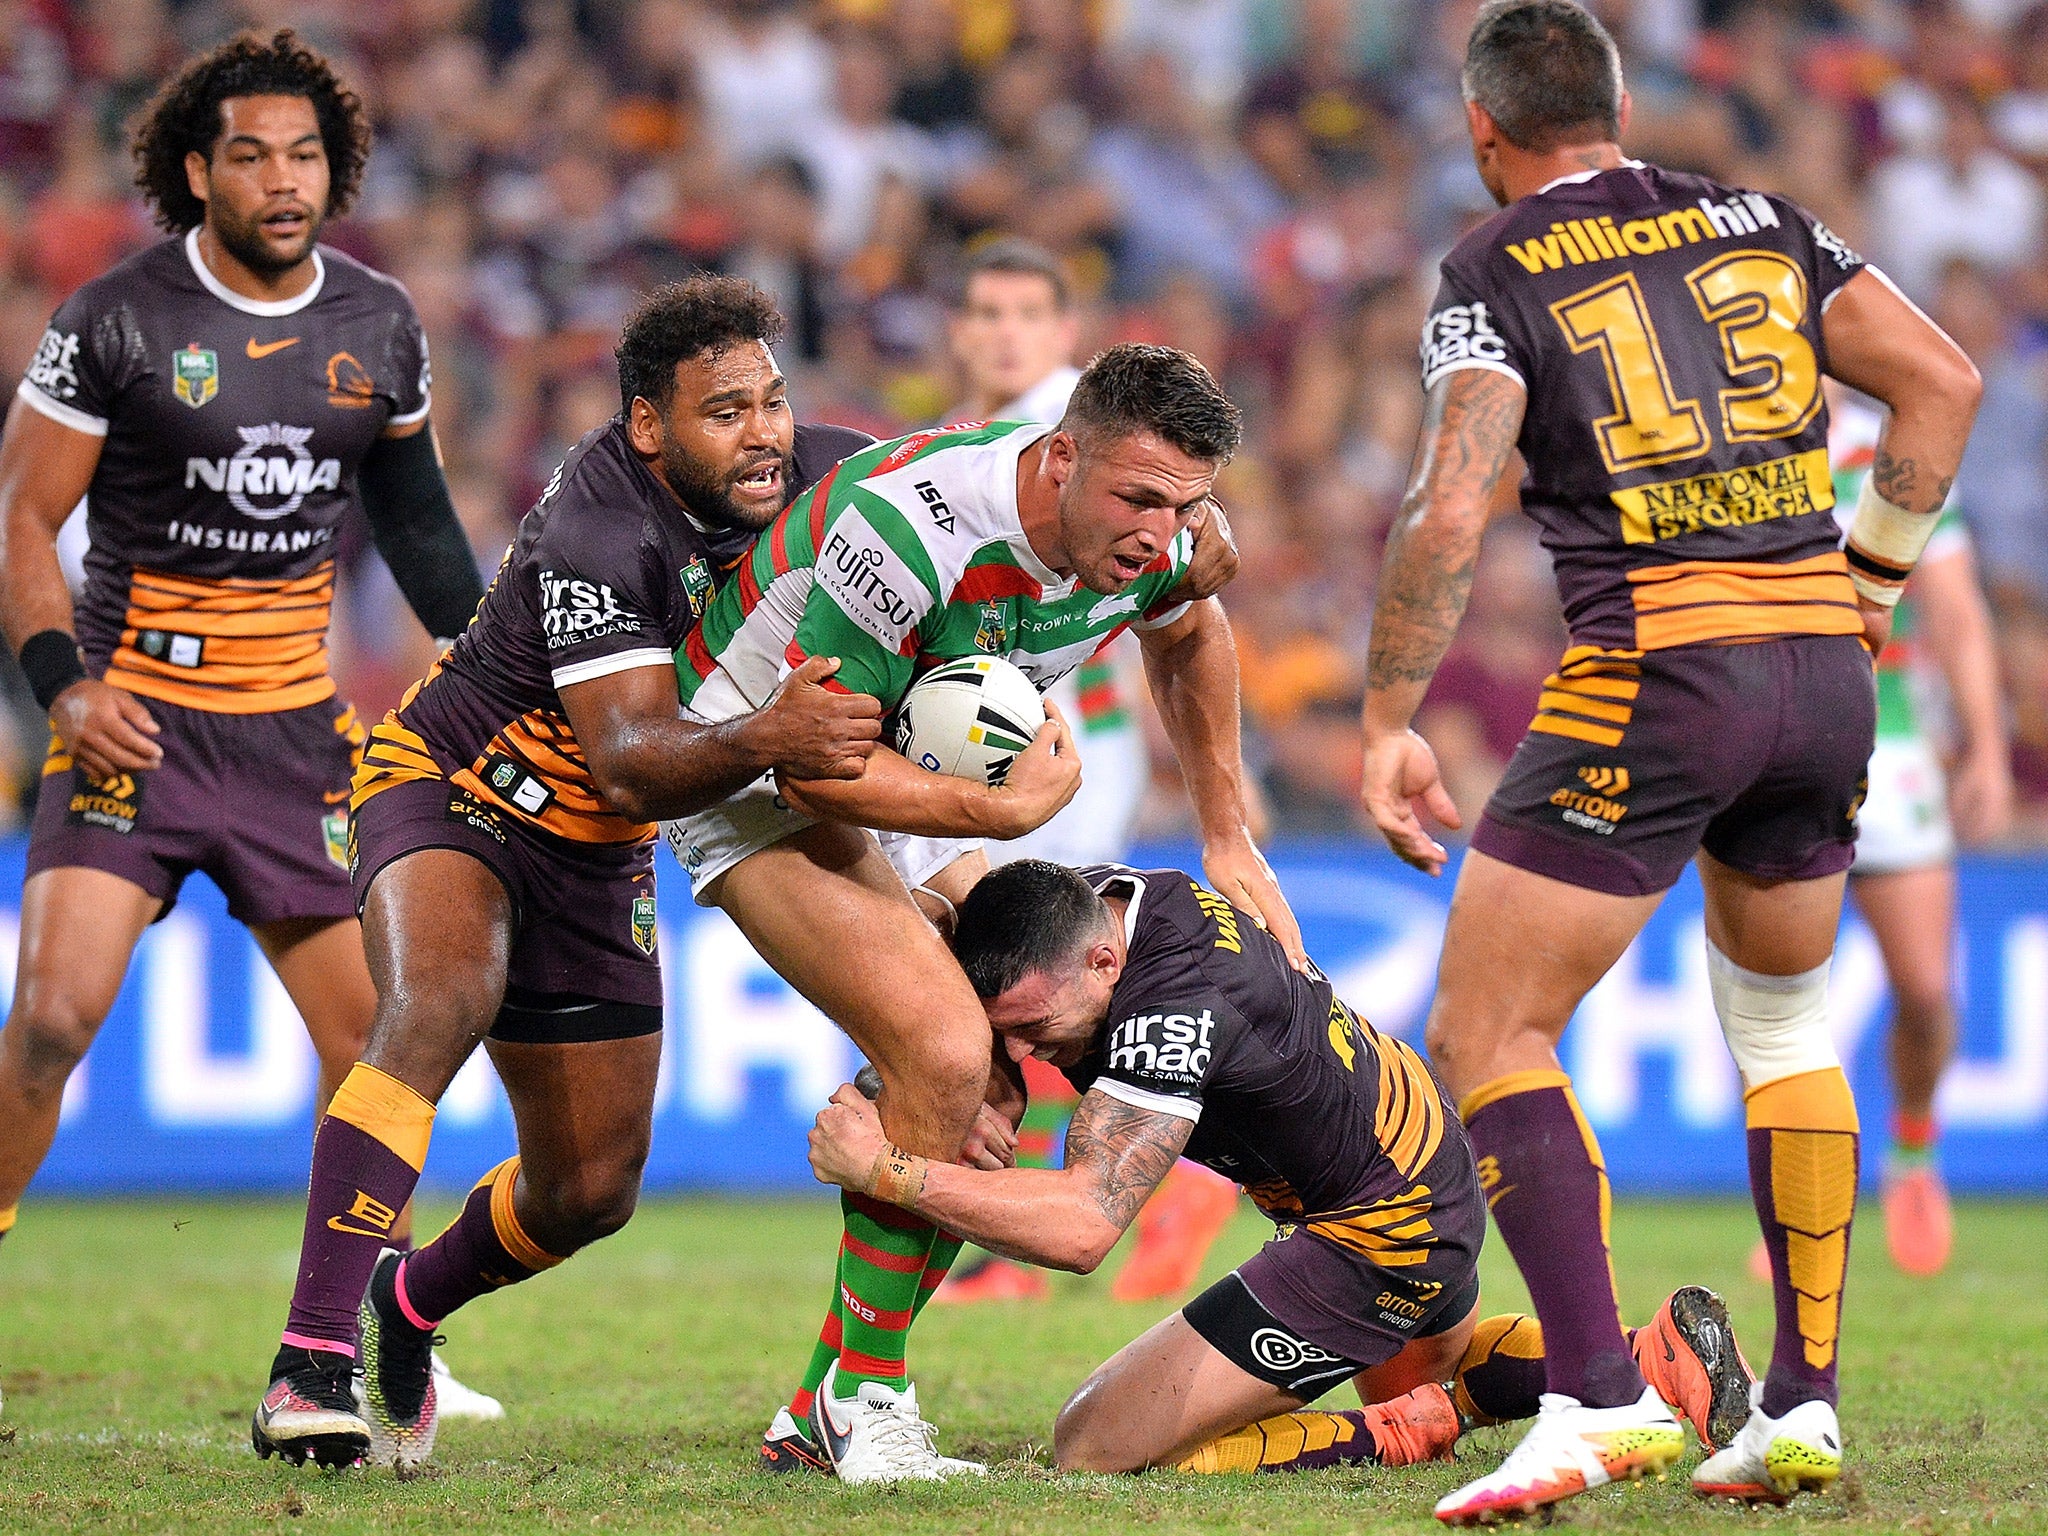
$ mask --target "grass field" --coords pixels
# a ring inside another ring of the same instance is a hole
[[[650,1202],[627,1230],[561,1269],[459,1314],[446,1352],[462,1376],[505,1399],[512,1417],[497,1425],[448,1425],[431,1475],[400,1484],[387,1473],[327,1475],[255,1460],[246,1433],[293,1275],[300,1213],[290,1202],[32,1203],[0,1251],[0,1530],[834,1532],[906,1532],[1421,1532],[1436,1498],[1511,1443],[1506,1429],[1469,1437],[1458,1466],[1281,1477],[1104,1479],[1053,1475],[1044,1449],[1054,1411],[1090,1366],[1165,1310],[1112,1304],[1103,1279],[1057,1279],[1053,1305],[928,1313],[912,1351],[921,1397],[949,1452],[987,1458],[996,1473],[986,1484],[886,1491],[763,1476],[753,1468],[753,1443],[807,1349],[827,1293],[837,1209],[822,1200]],[[1600,1531],[2048,1532],[2048,1482],[2040,1460],[2048,1419],[2048,1205],[1977,1203],[1960,1210],[1959,1263],[1939,1284],[1909,1282],[1888,1269],[1874,1220],[1862,1234],[1850,1280],[1843,1414],[1853,1469],[1836,1496],[1749,1514],[1702,1505],[1674,1481],[1602,1491],[1568,1505],[1559,1523]],[[1727,1294],[1754,1359],[1768,1353],[1768,1291],[1741,1274],[1754,1226],[1742,1204],[1626,1202],[1616,1213],[1617,1264],[1632,1321],[1676,1283],[1701,1279]],[[1523,1295],[1497,1244],[1488,1245],[1486,1310],[1519,1307]],[[1213,1256],[1217,1273],[1250,1252],[1261,1231],[1248,1208]]]

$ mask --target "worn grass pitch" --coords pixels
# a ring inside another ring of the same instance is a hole
[[[506,1400],[507,1422],[445,1428],[434,1474],[401,1484],[387,1474],[326,1475],[255,1460],[246,1427],[279,1326],[294,1266],[301,1209],[289,1202],[31,1203],[0,1253],[0,1531],[654,1531],[875,1532],[1425,1532],[1434,1500],[1512,1443],[1505,1429],[1468,1438],[1459,1466],[1285,1477],[1103,1479],[1052,1474],[1044,1450],[1053,1413],[1085,1371],[1165,1310],[1110,1303],[1104,1279],[1057,1280],[1052,1305],[928,1313],[912,1348],[920,1394],[948,1452],[984,1457],[996,1467],[987,1483],[887,1491],[764,1477],[752,1465],[755,1440],[806,1351],[827,1293],[837,1209],[824,1200],[703,1199],[650,1202],[624,1233],[531,1284],[479,1303],[452,1321],[447,1356],[462,1376]],[[1704,1506],[1673,1481],[1604,1490],[1566,1506],[1561,1524],[1601,1531],[2048,1532],[2048,1204],[1972,1203],[1960,1210],[1958,1262],[1938,1283],[1911,1282],[1889,1270],[1874,1218],[1861,1230],[1850,1282],[1843,1418],[1854,1469],[1836,1496],[1754,1514]],[[1631,1321],[1677,1282],[1703,1280],[1727,1294],[1754,1359],[1768,1354],[1768,1293],[1742,1273],[1754,1229],[1744,1204],[1633,1202],[1616,1211],[1617,1265]],[[1488,1244],[1486,1311],[1518,1307],[1523,1294],[1496,1242]],[[1218,1273],[1254,1247],[1261,1229],[1248,1207],[1211,1260]]]

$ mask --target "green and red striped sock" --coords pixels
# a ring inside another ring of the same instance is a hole
[[[841,1336],[835,1392],[843,1399],[852,1397],[862,1383],[873,1381],[899,1391],[908,1384],[904,1360],[908,1333],[919,1305],[925,1272],[939,1233],[933,1225],[902,1209],[848,1191],[841,1196],[845,1228],[839,1260],[839,1304]]]

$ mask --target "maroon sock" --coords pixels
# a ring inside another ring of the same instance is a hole
[[[1481,1086],[1460,1104],[1495,1223],[1525,1279],[1542,1328],[1546,1388],[1594,1407],[1619,1406],[1637,1401],[1646,1388],[1621,1331],[1607,1239],[1610,1193],[1598,1146],[1562,1071],[1518,1071]]]
[[[416,1326],[431,1328],[463,1305],[481,1295],[528,1278],[561,1262],[561,1258],[537,1248],[519,1225],[512,1204],[520,1160],[515,1156],[491,1171],[473,1188],[453,1223],[430,1243],[411,1254],[400,1268],[398,1290],[401,1303]]]
[[[431,1128],[434,1109],[402,1082],[358,1063],[336,1093],[316,1135],[299,1271],[283,1341],[300,1347],[355,1352],[358,1308],[381,1250],[391,1244],[390,1230],[415,1188]]]

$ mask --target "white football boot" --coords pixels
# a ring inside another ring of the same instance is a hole
[[[444,1419],[464,1419],[486,1421],[502,1419],[506,1412],[498,1399],[464,1385],[454,1376],[436,1349],[431,1357],[431,1372],[437,1395],[439,1414]]]
[[[1685,1428],[1651,1386],[1636,1403],[1610,1408],[1589,1408],[1565,1394],[1542,1394],[1539,1414],[1521,1441],[1496,1471],[1449,1494],[1435,1507],[1436,1518],[1448,1524],[1469,1525],[1516,1518],[1611,1481],[1664,1473],[1685,1450]]]
[[[1752,1385],[1750,1416],[1730,1446],[1702,1462],[1692,1473],[1692,1489],[1704,1497],[1783,1504],[1800,1492],[1824,1492],[1836,1481],[1842,1470],[1842,1442],[1835,1408],[1818,1399],[1797,1405],[1775,1420],[1762,1412],[1763,1382]]]
[[[833,1363],[819,1387],[809,1417],[810,1434],[840,1480],[849,1483],[880,1483],[941,1479],[962,1475],[985,1475],[986,1468],[977,1462],[939,1456],[936,1450],[936,1428],[918,1415],[914,1386],[907,1386],[899,1392],[875,1382],[862,1383],[854,1398],[842,1401],[835,1397],[837,1362]]]

